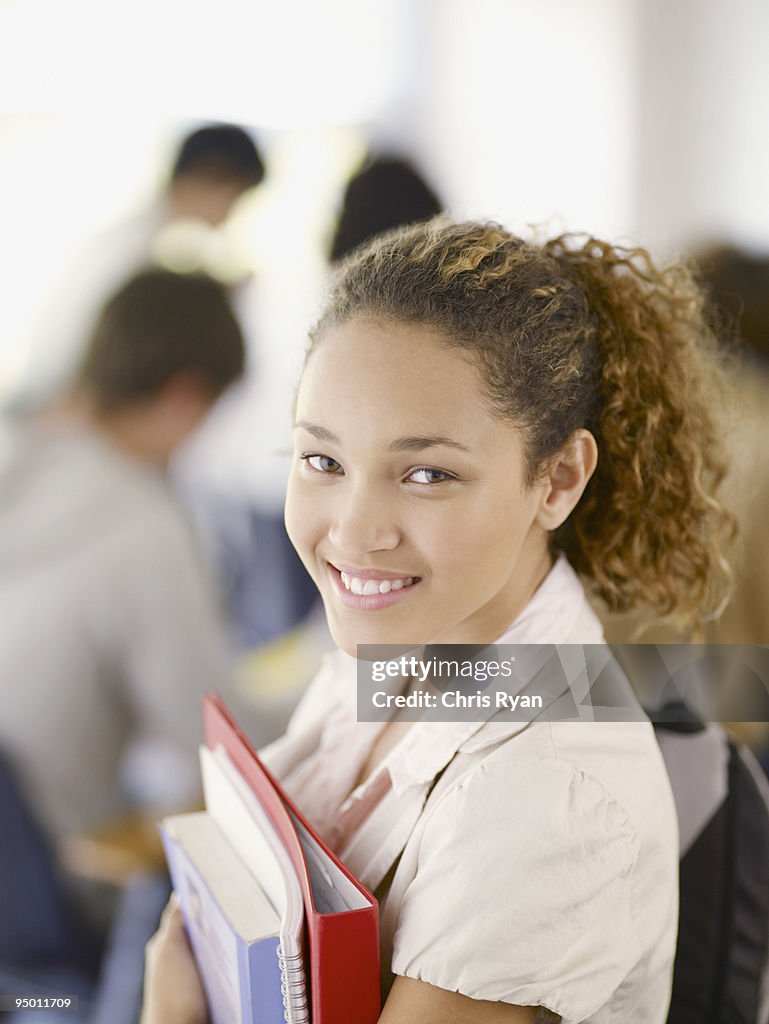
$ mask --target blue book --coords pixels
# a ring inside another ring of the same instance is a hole
[[[199,969],[208,1000],[212,1024],[284,1024],[283,974],[279,955],[281,919],[259,884],[225,837],[215,820],[205,812],[173,816],[164,820],[161,831],[174,888],[179,896],[189,938]]]

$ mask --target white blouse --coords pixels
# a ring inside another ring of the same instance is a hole
[[[673,797],[652,729],[648,722],[417,722],[361,787],[352,788],[383,725],[356,722],[356,662],[338,651],[329,657],[291,720],[287,734],[263,752],[267,762],[318,829],[368,888],[379,891],[385,990],[398,974],[479,999],[547,1007],[566,1022],[664,1024],[669,1003],[677,924],[678,842]],[[602,632],[574,572],[562,556],[535,595],[499,643],[602,643]]]

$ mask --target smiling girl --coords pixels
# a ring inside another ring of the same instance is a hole
[[[643,604],[697,623],[717,605],[725,575],[720,552],[729,521],[712,495],[723,473],[712,413],[719,386],[714,343],[702,320],[700,296],[683,267],[656,270],[644,252],[616,249],[593,239],[528,244],[494,225],[437,221],[387,236],[349,259],[315,331],[297,396],[294,462],[285,511],[288,533],[319,588],[338,651],[330,656],[296,712],[286,735],[263,755],[333,848],[380,900],[386,999],[380,1024],[557,1020],[662,1024],[667,1016],[677,924],[677,835],[673,799],[650,724],[556,722],[358,723],[354,717],[357,644],[602,643],[602,629],[586,601],[584,583],[615,610]],[[191,970],[178,912],[169,913],[148,954],[146,1023],[187,1024],[206,1018],[199,987],[189,981],[180,1007],[178,976]]]

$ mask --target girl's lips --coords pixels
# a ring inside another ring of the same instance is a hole
[[[365,580],[369,579],[386,580],[403,580],[407,578],[418,579],[406,573],[396,573],[384,570],[372,569],[362,569],[357,567],[344,564],[329,563],[328,563],[333,569],[352,577],[357,577]]]
[[[413,582],[408,586],[404,586],[399,589],[391,590],[387,593],[378,593],[371,595],[358,595],[347,589],[342,579],[341,570],[331,563],[327,563],[334,587],[342,603],[351,609],[363,611],[373,611],[386,608],[406,598],[419,584],[420,578],[412,576]],[[378,574],[373,571],[362,572],[358,570],[349,573],[349,575],[356,575],[360,578],[386,580],[399,580],[405,578],[391,573]],[[348,574],[345,567],[344,572]]]

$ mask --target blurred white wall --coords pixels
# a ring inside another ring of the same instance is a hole
[[[425,59],[431,73],[424,75],[423,118],[418,144],[425,163],[444,183],[457,215],[493,217],[522,229],[530,223],[591,230],[616,236],[633,228],[635,104],[634,4],[629,0],[482,0],[476,4],[460,0],[434,0],[425,45]]]
[[[639,56],[637,146],[637,176],[636,219],[639,231],[653,246],[669,250],[723,239],[769,251],[769,133],[766,126],[769,109],[769,3],[763,0],[637,0],[638,18],[634,44]]]
[[[155,112],[206,119],[240,120],[273,129],[362,120],[377,112],[385,97],[398,88],[401,70],[399,49],[410,0],[323,0],[322,4],[303,0],[214,0],[192,3],[187,0],[133,0],[121,3],[96,0],[0,0],[0,111],[40,111],[84,109],[110,117],[138,110],[150,117]]]

